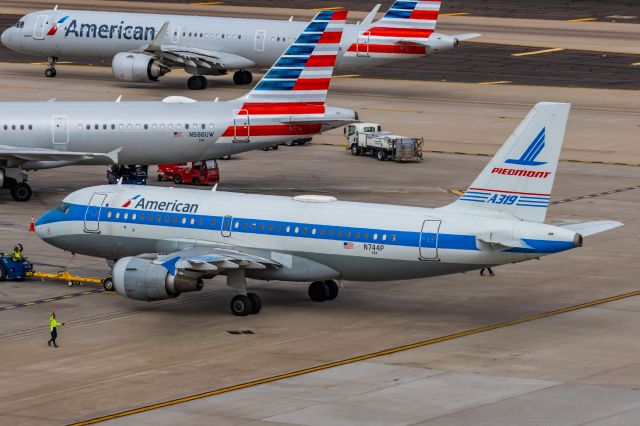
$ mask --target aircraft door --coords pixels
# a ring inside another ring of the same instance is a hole
[[[420,260],[436,260],[438,257],[438,250],[439,230],[441,222],[440,220],[430,220],[432,219],[423,221],[423,223],[420,236],[419,249]]]
[[[52,116],[52,142],[55,149],[63,150],[67,150],[67,145],[69,141],[69,133],[68,116]]]
[[[233,218],[233,217],[228,215],[223,218],[221,230],[221,235],[224,237],[230,237],[232,232]]]
[[[48,17],[47,15],[39,15],[37,18],[34,28],[33,34],[33,38],[37,40],[41,40],[44,39],[45,29],[45,25],[47,21]]]
[[[93,193],[87,207],[84,220],[84,232],[89,233],[100,233],[100,215],[102,207],[107,196],[107,194]]]
[[[180,39],[180,34],[181,28],[179,27],[174,27],[172,28],[171,37],[171,42],[175,44],[179,43]]]
[[[254,47],[255,50],[261,52],[265,50],[265,46],[266,32],[265,30],[257,30],[255,34]]]
[[[370,31],[365,31],[359,33],[357,40],[356,49],[356,56],[361,57],[369,57],[370,55],[369,49],[370,35]]]
[[[233,110],[234,128],[234,142],[241,142],[245,143],[250,141],[250,119],[248,110],[244,109],[239,110]]]

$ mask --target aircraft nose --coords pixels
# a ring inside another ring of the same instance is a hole
[[[0,34],[0,39],[1,43],[6,47],[10,40],[10,33],[9,33],[11,29],[9,28],[2,32],[1,36]]]
[[[44,240],[51,236],[51,225],[55,221],[55,217],[56,213],[53,209],[45,213],[40,217],[39,217],[35,223],[35,229],[36,235],[40,238]]]

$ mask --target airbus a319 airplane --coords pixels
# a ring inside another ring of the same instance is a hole
[[[177,297],[181,293],[203,289],[203,279],[226,274],[228,285],[240,291],[231,301],[231,311],[238,316],[260,311],[261,301],[257,294],[248,292],[246,277],[265,280],[312,281],[307,292],[313,301],[333,300],[338,294],[337,280],[377,281],[406,279],[458,273],[486,267],[534,259],[579,247],[583,244],[583,237],[620,226],[618,221],[602,221],[556,226],[544,223],[570,108],[570,104],[538,103],[463,195],[452,204],[434,209],[338,201],[332,197],[314,195],[286,197],[118,185],[92,187],[73,192],[55,209],[44,214],[36,223],[36,232],[46,242],[67,251],[116,260],[111,283],[120,295],[137,300],[152,301]]]
[[[206,75],[217,76],[236,69],[233,80],[237,84],[249,84],[253,80],[249,69],[270,67],[306,26],[305,22],[151,14],[101,12],[53,9],[34,12],[25,16],[13,27],[6,30],[1,37],[4,46],[19,52],[48,57],[50,65],[45,74],[48,78],[56,75],[55,64],[61,58],[83,58],[111,60],[114,76],[119,80],[137,82],[154,82],[175,67],[184,68],[191,76],[187,82],[190,89],[203,89],[207,87]],[[341,45],[342,54],[337,66],[342,70],[356,69],[365,66],[379,65],[424,56],[455,47],[462,41],[479,36],[479,34],[465,34],[450,36],[434,32],[442,0],[402,0],[394,3],[383,18],[373,23],[379,4],[360,24],[347,26]]]
[[[356,111],[326,106],[325,102],[347,13],[343,11],[321,11],[262,79],[246,96],[226,102],[197,102],[188,98],[170,97],[158,102],[0,102],[0,187],[8,188],[16,201],[28,201],[32,192],[25,171],[75,165],[117,164],[144,165],[180,162],[218,158],[236,153],[275,145],[288,141],[308,138],[318,133],[354,122],[357,118]]]

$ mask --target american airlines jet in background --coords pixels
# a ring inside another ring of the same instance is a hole
[[[346,11],[328,11],[319,13],[262,79],[246,96],[226,102],[201,102],[181,97],[170,97],[158,102],[0,102],[0,187],[8,188],[16,201],[27,201],[32,196],[25,171],[81,164],[111,164],[144,165],[181,162],[222,157],[236,153],[276,145],[287,141],[308,138],[318,133],[357,121],[357,113],[351,110],[326,106],[326,98],[338,52],[342,32],[347,15]]]
[[[206,76],[221,75],[236,69],[233,79],[236,84],[250,84],[253,76],[248,69],[268,69],[306,26],[305,22],[151,14],[100,12],[55,9],[34,12],[25,16],[13,27],[6,30],[0,38],[6,47],[22,53],[47,56],[50,64],[45,74],[48,78],[56,75],[55,64],[61,58],[82,58],[112,60],[113,75],[119,80],[133,82],[153,82],[176,67],[185,69],[190,75],[188,87],[194,90],[207,88]],[[456,47],[460,42],[480,35],[466,34],[451,36],[434,32],[442,0],[402,0],[394,3],[382,19],[372,23],[379,6],[375,8],[364,21],[356,25],[347,25],[340,48],[342,53],[338,62],[338,69],[346,70],[420,57]]]
[[[335,300],[339,288],[335,280],[379,281],[416,278],[457,273],[485,267],[529,260],[579,247],[583,244],[583,237],[620,226],[618,221],[601,221],[555,226],[544,223],[563,141],[570,104],[538,103],[463,195],[452,204],[434,209],[338,201],[332,197],[315,195],[286,197],[121,185],[85,188],[71,194],[55,209],[44,214],[36,223],[36,233],[47,242],[67,251],[115,260],[112,279],[105,280],[105,287],[112,287],[123,296],[137,300],[150,301],[177,297],[180,293],[203,289],[203,279],[226,274],[228,285],[240,291],[231,301],[231,311],[237,315],[257,313],[261,306],[259,295],[247,291],[246,277],[265,280],[312,281],[308,293],[313,301]]]

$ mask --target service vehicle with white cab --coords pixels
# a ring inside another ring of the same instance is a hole
[[[344,133],[346,140],[345,147],[354,155],[375,155],[380,161],[389,160],[404,162],[422,160],[422,147],[424,143],[423,138],[401,136],[388,132],[382,131],[381,125],[377,123],[356,123],[344,127]]]

